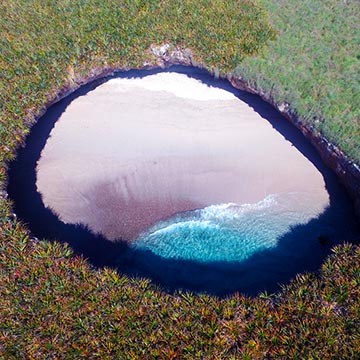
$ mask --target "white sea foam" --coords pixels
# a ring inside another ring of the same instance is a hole
[[[276,194],[270,194],[260,201],[252,204],[248,203],[242,204],[229,203],[213,205],[204,208],[200,210],[202,219],[212,219],[216,218],[220,220],[227,220],[236,219],[245,214],[249,212],[262,210],[268,208],[277,204],[276,198]]]
[[[181,232],[185,230],[189,232],[201,230],[211,231],[217,229],[219,229],[226,224],[231,224],[234,220],[241,221],[241,217],[245,216],[252,212],[261,213],[266,209],[276,204],[275,195],[270,195],[258,202],[253,204],[247,204],[225,203],[213,205],[201,209],[190,211],[176,215],[166,220],[159,222],[145,233],[140,236],[140,239],[148,236],[152,238],[159,236],[163,236],[170,233]]]
[[[220,226],[209,221],[203,220],[191,220],[181,221],[181,220],[174,223],[167,224],[169,223],[163,222],[159,223],[156,227],[157,229],[151,232],[150,236],[153,236],[162,235],[166,233],[172,232],[186,228],[191,230],[192,229],[212,229],[217,228]]]
[[[164,221],[159,222],[147,232],[142,234],[132,245],[134,248],[147,249],[162,257],[188,259],[200,261],[243,261],[257,252],[277,246],[278,242],[285,234],[289,233],[294,226],[307,223],[314,217],[313,212],[308,210],[306,206],[300,209],[295,206],[299,197],[307,199],[304,193],[282,193],[280,194],[270,194],[259,202],[239,204],[233,203],[224,203],[212,205],[201,209],[180,213]],[[311,197],[305,203],[311,203]]]
[[[183,230],[185,228],[189,230],[194,229],[205,229],[209,230],[219,228],[221,223],[238,219],[242,216],[250,212],[258,212],[277,204],[275,199],[275,195],[269,195],[258,203],[250,204],[222,203],[222,204],[211,205],[202,209],[191,211],[181,214],[179,214],[167,220],[160,222],[150,229],[148,235],[152,236],[163,235],[166,233]]]
[[[277,216],[272,214],[277,205],[276,195],[269,195],[259,202],[252,204],[223,203],[209,206],[201,209],[181,213],[158,223],[147,232],[142,234],[132,245],[134,248],[150,250],[156,254],[164,257],[190,259],[200,261],[241,261],[247,258],[257,251],[276,246],[278,237],[289,229],[289,224],[276,221]]]
[[[191,78],[186,75],[177,73],[157,73],[159,74],[150,75],[143,78],[133,78],[129,79],[123,78],[115,78],[107,82],[106,86],[113,85],[113,90],[123,92],[128,91],[130,87],[135,87],[158,92],[168,92],[178,97],[183,98],[202,101],[227,100],[237,100],[236,96],[230,92],[216,87],[209,86],[198,80]]]

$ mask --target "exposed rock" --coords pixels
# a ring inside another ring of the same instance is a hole
[[[183,49],[178,47],[174,47],[170,44],[166,43],[165,45],[159,46],[152,45],[150,48],[151,53],[155,58],[156,65],[162,68],[165,68],[175,64],[189,66],[197,66],[197,62],[194,60],[192,52],[190,49]],[[148,67],[154,67],[154,64],[152,62],[143,63]]]

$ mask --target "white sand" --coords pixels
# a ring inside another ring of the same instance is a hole
[[[100,233],[111,240],[120,239],[131,240],[151,225],[178,212],[223,203],[257,203],[270,194],[297,192],[307,194],[306,199],[312,198],[312,203],[300,201],[294,205],[294,212],[302,208],[311,208],[313,213],[319,213],[328,205],[329,199],[322,176],[308,160],[264,119],[246,104],[227,91],[210,87],[184,75],[171,73],[162,73],[139,79],[113,79],[71,103],[56,124],[43,150],[37,169],[37,187],[46,206],[50,208],[66,223],[87,225],[94,233]]]

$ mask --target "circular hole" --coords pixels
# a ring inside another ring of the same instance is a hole
[[[183,288],[222,295],[237,291],[253,294],[263,290],[274,291],[280,282],[286,282],[298,272],[317,269],[332,244],[355,238],[358,230],[349,200],[333,175],[322,163],[312,147],[293,126],[257,97],[232,89],[227,82],[215,80],[203,71],[179,67],[172,71],[123,73],[106,81],[89,85],[51,108],[33,129],[26,146],[10,170],[9,192],[16,204],[16,210],[36,235],[68,242],[97,265],[111,265],[126,273],[148,276],[170,289]]]

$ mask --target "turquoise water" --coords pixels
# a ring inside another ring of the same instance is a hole
[[[168,259],[181,260],[189,260],[206,263],[213,262],[242,262],[258,252],[276,247],[279,239],[297,225],[306,223],[318,215],[314,209],[307,208],[306,204],[311,204],[315,195],[306,193],[286,193],[268,195],[262,200],[253,204],[237,204],[231,203],[214,205],[199,209],[178,214],[164,221],[158,222],[146,232],[140,235],[132,245],[133,249],[150,251],[154,254]]]

